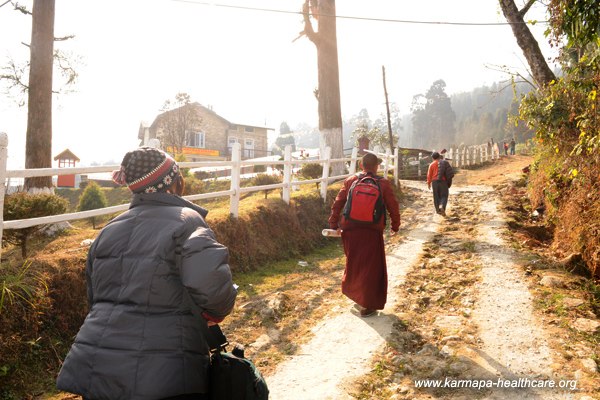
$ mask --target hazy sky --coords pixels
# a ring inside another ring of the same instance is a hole
[[[121,160],[124,153],[137,145],[137,131],[141,121],[152,121],[165,101],[179,92],[188,92],[193,100],[212,107],[221,116],[234,123],[266,126],[278,129],[283,120],[293,128],[301,122],[317,125],[317,104],[312,91],[317,87],[316,49],[305,37],[293,41],[302,29],[301,0],[218,0],[209,2],[165,0],[106,0],[99,2],[76,0],[56,0],[55,36],[76,35],[74,40],[58,43],[56,47],[81,57],[76,92],[54,98],[53,156],[68,147],[86,163],[93,161]],[[448,95],[504,79],[504,75],[485,66],[506,65],[524,72],[526,63],[509,25],[489,26],[404,23],[338,18],[337,29],[343,118],[348,118],[366,107],[373,119],[385,110],[380,66],[385,65],[389,100],[399,104],[402,113],[408,113],[413,95],[425,92],[436,79],[444,79]],[[359,0],[337,0],[337,16],[428,22],[505,23],[497,1],[491,0]],[[30,43],[31,18],[14,11],[8,3],[0,9],[0,65],[5,65],[9,56],[22,63],[30,53],[21,42]],[[27,108],[18,108],[13,100],[3,95],[0,99],[0,130],[9,134],[9,168],[23,167]],[[538,24],[532,28],[546,56],[552,56],[543,34],[545,24]],[[287,11],[271,12],[217,6],[228,5]],[[544,19],[543,10],[534,10],[527,18]]]

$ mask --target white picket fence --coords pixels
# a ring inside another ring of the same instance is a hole
[[[344,179],[356,172],[358,156],[358,149],[354,148],[349,158],[330,159],[331,150],[327,147],[320,160],[292,159],[291,146],[286,146],[283,161],[264,161],[242,160],[240,143],[233,144],[231,161],[217,161],[183,162],[179,163],[180,167],[185,168],[214,167],[231,167],[230,189],[225,191],[188,195],[183,197],[190,201],[230,196],[230,212],[234,217],[238,217],[240,197],[242,193],[254,192],[270,189],[282,189],[282,198],[288,205],[291,198],[292,186],[320,183],[320,196],[326,201],[327,188],[330,183]],[[0,132],[0,243],[4,229],[17,229],[87,218],[124,211],[129,208],[129,204],[114,206],[93,210],[35,218],[7,221],[3,220],[4,201],[7,179],[77,174],[104,173],[120,169],[119,165],[107,166],[59,168],[47,168],[7,170],[7,160],[8,134]],[[281,183],[261,186],[241,187],[240,182],[241,168],[253,165],[263,165],[268,166],[283,165],[283,178]],[[292,169],[308,163],[318,163],[323,165],[323,173],[321,178],[306,180],[293,180]],[[393,156],[389,150],[384,154],[379,154],[384,161],[382,165],[385,171],[394,170],[394,182],[398,182],[397,169],[393,167],[394,161],[398,159],[397,150]],[[348,169],[348,174],[333,176],[329,176],[330,166],[335,163],[344,163]]]

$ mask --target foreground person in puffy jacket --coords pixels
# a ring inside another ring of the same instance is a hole
[[[65,360],[57,380],[57,388],[81,395],[87,400],[204,399],[207,389],[209,350],[201,325],[218,323],[231,312],[236,296],[228,263],[228,249],[216,241],[214,234],[204,220],[207,211],[180,197],[184,184],[177,163],[168,155],[158,149],[143,147],[125,154],[120,171],[115,171],[112,178],[119,183],[125,183],[134,194],[129,210],[108,223],[91,246],[86,265],[86,276],[90,310]],[[180,262],[176,262],[176,251],[181,255]],[[192,314],[195,309],[202,317]]]

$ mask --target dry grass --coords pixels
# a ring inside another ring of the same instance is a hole
[[[208,222],[221,242],[229,247],[234,280],[241,286],[236,309],[223,325],[231,341],[248,346],[248,352],[266,374],[308,337],[308,331],[314,320],[322,317],[336,300],[342,299],[337,289],[343,268],[344,258],[339,242],[320,236],[321,229],[326,226],[329,204],[325,204],[312,185],[305,185],[292,195],[292,207],[285,206],[277,189],[271,192],[265,201],[263,192],[244,195],[240,206],[240,217],[236,220],[229,218],[229,199],[217,199],[200,203],[209,210]],[[87,310],[84,270],[87,248],[81,244],[84,239],[94,238],[100,230],[92,230],[87,220],[73,222],[73,228],[54,238],[39,237],[31,242],[32,269],[41,273],[48,288],[47,295],[39,295],[40,306],[33,311],[22,305],[14,306],[27,312],[26,316],[12,311],[1,315],[12,322],[0,324],[0,399],[27,398],[37,392],[49,391],[47,397],[53,393],[53,382],[61,362],[84,318]],[[263,315],[259,312],[265,302],[277,297],[284,292],[282,307],[275,314]],[[262,334],[275,334],[277,339],[267,348],[256,349],[251,346]],[[21,262],[19,252],[7,247],[3,254],[10,265],[17,265]],[[328,198],[333,198],[339,188],[339,183],[331,188]],[[55,399],[74,398],[60,393]],[[299,259],[308,262],[306,267],[298,265]],[[0,281],[7,270],[0,271]]]

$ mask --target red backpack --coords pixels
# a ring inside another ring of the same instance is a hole
[[[380,178],[369,173],[359,175],[357,180],[353,182],[349,190],[347,200],[343,210],[343,216],[348,220],[359,223],[370,224],[378,224],[382,216],[385,216],[385,207],[381,190],[379,183]]]

